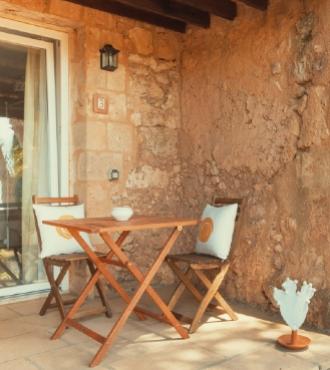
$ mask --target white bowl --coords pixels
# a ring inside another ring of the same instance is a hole
[[[133,213],[133,209],[127,206],[123,206],[125,207],[114,207],[111,214],[113,218],[114,218],[118,221],[126,221],[128,220],[132,217]]]

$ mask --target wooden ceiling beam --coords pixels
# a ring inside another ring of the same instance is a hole
[[[182,21],[175,19],[167,17],[147,11],[142,10],[132,6],[128,6],[121,3],[117,1],[103,0],[64,0],[66,1],[87,7],[114,14],[134,19],[140,21],[152,24],[157,26],[162,27],[173,30],[179,32],[184,33],[186,29],[186,23]]]
[[[154,13],[158,15],[174,19],[206,28],[210,27],[210,14],[203,10],[184,4],[179,1],[161,0],[115,0],[118,2],[125,5],[140,9],[140,10]]]
[[[239,0],[249,6],[253,7],[257,9],[265,11],[266,10],[267,10],[269,4],[269,0]]]
[[[237,15],[237,6],[235,2],[231,0],[175,0],[175,2],[183,4],[194,7],[201,10],[208,12],[212,14],[229,20],[233,20]]]

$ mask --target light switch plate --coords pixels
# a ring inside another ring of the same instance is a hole
[[[95,113],[108,114],[108,98],[106,95],[98,94],[94,94],[93,97],[93,110]]]

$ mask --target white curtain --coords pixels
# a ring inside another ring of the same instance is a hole
[[[24,111],[23,165],[22,186],[22,251],[23,273],[24,283],[30,283],[40,279],[38,272],[38,264],[40,265],[38,257],[39,252],[32,209],[32,194],[47,196],[50,190],[51,170],[49,163],[48,145],[50,129],[49,130],[47,87],[46,54],[44,50],[29,49],[27,57],[25,84]]]

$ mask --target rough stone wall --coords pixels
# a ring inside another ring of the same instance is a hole
[[[232,23],[214,17],[210,31],[191,28],[183,39],[178,34],[123,18],[87,9],[57,0],[0,0],[0,14],[68,32],[70,36],[71,131],[71,189],[86,202],[88,216],[109,215],[112,205],[131,204],[137,213],[184,214],[197,215],[214,194],[225,196],[244,196],[247,201],[244,224],[234,263],[225,285],[226,294],[232,298],[266,307],[271,307],[271,286],[279,284],[286,276],[312,281],[318,290],[312,304],[308,321],[320,327],[329,327],[330,293],[329,265],[330,165],[329,112],[329,25],[330,3],[326,0],[272,0],[266,14],[240,4],[238,18]],[[159,234],[150,235],[140,234],[138,239],[130,239],[127,248],[140,265],[148,267],[159,245]],[[100,71],[98,64],[98,49],[105,43],[111,43],[120,50],[120,68],[114,73]],[[111,102],[108,116],[92,113],[92,93],[106,94]],[[106,176],[107,168],[114,166],[122,172],[119,183],[108,183]],[[169,281],[171,276],[164,266],[158,277],[159,281]],[[182,244],[177,246],[177,251],[185,250]]]
[[[64,1],[55,0],[45,1],[10,0],[12,1],[0,1],[0,14],[10,18],[19,19],[52,28],[64,30],[70,35],[70,110],[71,149],[70,180],[72,193],[77,193],[86,204],[87,215],[91,217],[109,215],[113,206],[122,205],[131,205],[137,214],[171,214],[176,212],[181,199],[180,164],[178,160],[178,131],[180,124],[180,109],[179,88],[180,84],[179,61],[181,38],[180,34],[124,18],[78,6]],[[158,249],[166,233],[136,233],[134,238],[129,238],[126,248],[136,261],[144,268],[148,267],[155,257]],[[119,69],[114,72],[102,71],[99,66],[99,49],[108,43],[120,50],[119,59]],[[94,93],[106,95],[109,101],[109,114],[105,115],[94,113],[92,101]],[[107,178],[108,168],[117,168],[120,172],[120,181],[110,183]],[[71,287],[76,290],[85,270],[83,267],[75,271]],[[158,281],[165,281],[169,277],[165,266],[158,276]],[[94,242],[102,249],[102,242],[94,237]],[[130,275],[124,274],[122,279],[132,279]]]
[[[266,14],[241,5],[238,18],[232,24],[215,18],[210,30],[191,29],[186,37],[182,59],[182,130],[180,136],[180,146],[183,170],[183,185],[187,213],[200,213],[204,205],[215,194],[223,196],[244,197],[247,202],[243,228],[232,268],[226,280],[225,291],[230,298],[272,308],[271,287],[279,284],[287,277],[311,281],[318,290],[312,302],[308,322],[322,328],[330,328],[330,281],[328,272],[330,265],[330,226],[329,221],[330,209],[329,68],[329,17],[330,5],[328,1],[272,0]]]

